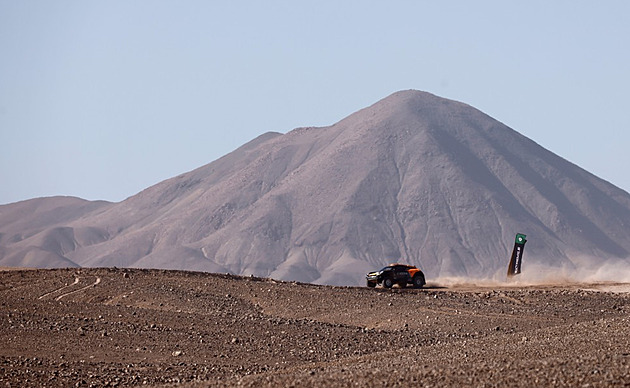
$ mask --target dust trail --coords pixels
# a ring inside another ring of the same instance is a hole
[[[540,263],[534,263],[530,264],[531,268],[524,269],[522,275],[522,280],[532,282],[545,282],[564,283],[569,282],[573,283],[578,282],[588,283],[603,282],[607,282],[630,283],[630,263],[628,259],[610,259],[602,261],[601,258],[582,256],[571,258],[572,266],[567,265],[562,267],[553,267]]]
[[[630,283],[630,259],[609,259],[602,262],[601,258],[582,256],[571,258],[572,264],[561,266],[553,266],[540,262],[523,262],[523,272],[515,277],[508,279],[506,275],[506,269],[502,269],[487,277],[476,278],[461,276],[446,276],[435,279],[435,283],[446,286],[473,285],[490,287],[495,286],[520,286],[553,284],[613,282],[618,283]]]

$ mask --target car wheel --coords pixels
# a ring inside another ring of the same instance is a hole
[[[422,276],[418,275],[413,277],[413,286],[416,288],[422,288],[425,283],[425,282]]]
[[[388,288],[392,288],[393,284],[393,280],[388,278],[383,280],[383,287]]]

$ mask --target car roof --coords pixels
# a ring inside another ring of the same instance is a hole
[[[392,267],[395,266],[401,266],[409,268],[416,268],[415,266],[406,264],[396,263],[390,263],[392,264],[387,265]]]

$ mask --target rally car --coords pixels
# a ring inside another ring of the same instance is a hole
[[[416,288],[421,288],[426,284],[425,277],[421,270],[414,266],[395,263],[387,266],[378,271],[371,272],[366,275],[367,287],[376,287],[376,285],[381,284],[385,288],[391,288],[394,284],[398,284],[401,287],[405,287],[409,284],[411,284]]]

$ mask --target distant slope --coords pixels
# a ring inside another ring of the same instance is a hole
[[[44,268],[67,267],[78,267],[79,265],[64,256],[79,246],[106,241],[109,236],[106,230],[88,227],[75,229],[63,226],[73,222],[87,215],[95,214],[109,207],[111,203],[103,201],[89,201],[72,197],[50,197],[28,200],[6,205],[0,205],[0,265]]]
[[[214,162],[151,187],[121,203],[103,207],[41,230],[22,245],[3,238],[0,265],[25,253],[32,245],[82,266],[127,266],[203,270],[332,284],[361,284],[364,273],[391,261],[404,261],[421,266],[430,278],[451,275],[475,277],[487,276],[504,271],[516,231],[529,235],[525,260],[552,266],[572,266],[584,257],[627,259],[630,253],[630,195],[550,152],[515,131],[470,106],[417,91],[400,91],[326,128],[299,128],[286,134],[268,133]],[[27,224],[12,228],[14,234]]]

